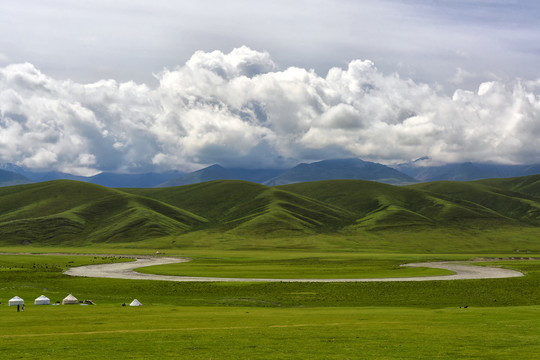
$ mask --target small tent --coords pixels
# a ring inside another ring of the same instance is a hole
[[[17,296],[14,297],[8,301],[8,306],[11,306],[24,305],[24,300],[21,298]]]
[[[78,304],[78,300],[71,294],[68,295],[68,296],[63,299],[62,303],[63,305],[68,304]]]
[[[128,305],[131,306],[142,306],[142,304],[136,299],[135,299]]]
[[[50,303],[50,299],[43,295],[42,295],[35,299],[34,304],[37,305],[49,305]]]

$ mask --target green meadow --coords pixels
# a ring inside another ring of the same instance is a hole
[[[300,308],[206,307],[183,307],[167,305],[134,308],[103,305],[82,307],[76,306],[28,307],[24,314],[1,309],[3,328],[0,338],[0,350],[6,359],[42,359],[72,357],[89,359],[305,359],[535,359],[540,349],[538,338],[540,323],[538,319],[539,306],[495,308],[461,308],[427,309],[392,307],[322,307]]]
[[[540,260],[511,260],[481,263],[482,265],[511,267],[527,274],[522,278],[454,281],[345,283],[181,283],[164,281],[76,278],[61,274],[64,268],[86,264],[126,261],[117,257],[88,255],[1,255],[0,260],[0,315],[3,325],[0,331],[0,353],[7,359],[42,359],[73,356],[84,359],[111,358],[153,359],[172,358],[199,359],[296,359],[300,358],[329,359],[454,359],[458,358],[495,359],[534,358],[539,349],[540,311]],[[97,304],[93,306],[68,305],[54,306],[32,305],[34,297],[44,294],[53,301],[59,301],[71,292],[80,300],[90,299]],[[382,254],[364,255],[368,265],[375,271],[395,266],[385,261]],[[15,295],[23,297],[27,304],[24,313],[6,305],[8,299]],[[415,255],[396,255],[390,263],[428,257]],[[136,297],[145,305],[141,307],[121,307]],[[441,258],[464,258],[458,255],[442,255]]]
[[[399,187],[363,181],[327,181],[272,187],[238,181],[219,181],[171,188],[149,189],[112,189],[68,180],[0,188],[0,321],[0,354],[2,359],[48,359],[72,356],[82,359],[307,359],[535,359],[540,349],[540,176],[467,182],[437,182]],[[509,267],[525,273],[521,278],[448,281],[328,283],[232,282],[177,282],[69,277],[62,272],[72,266],[132,261],[115,255],[155,255],[158,250],[162,255],[191,257],[191,262],[142,268],[137,271],[161,274],[250,278],[367,278],[442,275],[446,270],[400,267],[403,263],[448,260],[475,261],[476,265]],[[71,293],[80,300],[91,299],[96,305],[36,306],[32,301],[42,293],[56,303]],[[26,300],[24,313],[6,304],[15,294]],[[143,303],[142,307],[122,307],[136,298]]]

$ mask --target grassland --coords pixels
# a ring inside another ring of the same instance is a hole
[[[61,273],[67,267],[96,263],[122,261],[117,257],[106,256],[40,255],[0,255],[0,315],[3,325],[0,329],[0,352],[5,359],[42,359],[75,356],[80,359],[160,359],[169,358],[204,359],[295,359],[308,357],[314,359],[450,359],[463,358],[498,359],[533,358],[539,349],[540,299],[540,260],[489,262],[491,266],[507,266],[527,273],[523,278],[440,282],[352,283],[182,283],[159,281],[83,278],[72,278]],[[470,255],[392,254],[360,254],[364,265],[373,271],[385,271],[402,261],[449,258],[464,259]],[[53,301],[58,301],[71,292],[80,299],[92,299],[97,306],[34,306],[30,302],[42,293]],[[305,253],[280,252],[273,254],[263,251],[260,256],[262,262],[278,258],[304,258]],[[232,256],[230,251],[198,251],[189,254],[197,259]],[[15,294],[27,300],[25,313],[4,305]],[[352,258],[351,254],[333,255],[328,260],[346,265]],[[140,308],[121,307],[135,297],[145,304]],[[257,253],[236,253],[233,263],[241,262],[239,258],[253,259]]]
[[[218,359],[451,359],[461,358],[492,359],[534,358],[540,349],[538,333],[540,329],[540,261],[506,261],[489,264],[511,267],[526,272],[524,278],[414,283],[327,283],[180,283],[108,279],[74,278],[62,274],[61,270],[70,266],[119,260],[114,257],[2,255],[0,259],[0,299],[4,302],[15,294],[27,300],[26,311],[17,313],[14,307],[0,305],[0,352],[5,359],[40,359],[70,357],[85,359],[161,359],[165,358]],[[81,299],[93,299],[97,306],[31,306],[32,299],[43,293],[54,300],[60,300],[69,292]],[[121,303],[130,301],[137,297],[144,305],[140,308],[121,307]]]
[[[164,189],[112,189],[67,180],[0,188],[0,251],[15,253],[66,253],[62,255],[0,255],[0,347],[0,354],[7,359],[36,359],[75,357],[82,359],[151,359],[174,358],[199,359],[473,359],[534,359],[540,349],[540,260],[510,260],[488,263],[492,266],[505,266],[525,272],[524,278],[453,281],[342,283],[182,283],[159,281],[83,278],[73,278],[61,273],[70,266],[125,260],[107,254],[153,254],[158,250],[169,255],[193,257],[192,263],[145,269],[152,272],[202,276],[313,277],[395,277],[407,271],[421,271],[417,275],[433,274],[431,270],[401,269],[400,263],[436,260],[466,260],[479,257],[522,258],[540,257],[540,176],[489,180],[463,183],[439,182],[400,187],[363,181],[327,181],[272,187],[237,181],[221,181]],[[33,306],[32,300],[42,294],[57,302],[70,293],[81,299],[93,299],[97,306]],[[15,294],[24,298],[28,304],[24,313],[5,305]],[[135,297],[145,305],[139,309],[120,306]],[[67,253],[103,254],[77,257]]]
[[[0,309],[3,325],[0,335],[0,349],[7,359],[37,359],[60,358],[99,359],[366,359],[535,359],[540,349],[538,338],[539,324],[538,317],[539,307],[423,309],[399,308],[314,308],[302,309],[195,307],[162,306],[158,307],[125,308],[106,305],[91,307],[53,307],[29,308],[24,314]]]
[[[520,278],[411,283],[407,282],[385,283],[229,283],[174,283],[162,281],[80,278],[69,277],[60,271],[68,266],[102,261],[100,257],[77,257],[73,260],[63,257],[52,256],[2,255],[0,259],[0,283],[4,284],[0,290],[0,301],[5,304],[12,297],[17,295],[29,300],[43,294],[56,302],[71,292],[80,299],[91,299],[100,304],[120,304],[138,297],[144,304],[187,306],[215,306],[296,307],[384,306],[408,306],[434,308],[468,306],[496,307],[507,306],[540,305],[540,261],[513,261],[504,265],[526,272],[526,276]],[[380,271],[386,267],[379,265],[372,268]]]

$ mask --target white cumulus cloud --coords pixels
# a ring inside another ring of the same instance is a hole
[[[295,67],[281,69],[273,62],[269,53],[256,51],[244,46],[227,53],[198,51],[183,65],[157,73],[158,86],[108,80],[87,84],[55,79],[41,72],[30,63],[14,64],[0,68],[0,162],[10,162],[36,169],[51,168],[80,173],[107,171],[135,172],[176,168],[187,170],[214,163],[227,166],[274,167],[290,166],[298,162],[350,156],[386,163],[408,161],[424,155],[441,162],[477,161],[493,161],[509,163],[532,163],[540,161],[540,80],[506,82],[494,81],[480,84],[477,91],[458,90],[449,95],[430,85],[415,82],[396,73],[385,74],[370,60],[353,60],[344,68],[333,67],[324,77],[312,70]]]

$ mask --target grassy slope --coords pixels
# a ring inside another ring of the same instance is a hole
[[[242,181],[213,181],[205,183],[171,188],[149,189],[131,189],[126,191],[156,199],[201,215],[210,220],[209,226],[214,227],[218,231],[232,231],[237,234],[246,235],[257,235],[273,233],[275,235],[298,232],[305,233],[334,230],[353,220],[353,215],[348,211],[310,198],[274,188]]]
[[[534,180],[527,177],[518,182],[505,179],[498,181],[472,182],[447,182],[445,181],[426,183],[409,186],[412,189],[419,189],[427,191],[451,198],[458,202],[466,204],[472,203],[479,204],[485,208],[496,213],[509,220],[515,220],[536,226],[540,225],[540,198],[519,191],[519,189],[532,192],[537,191],[540,186],[540,182],[536,181],[531,184],[528,180]]]
[[[149,237],[162,236],[188,231],[193,227],[205,222],[204,218],[155,200],[128,194],[96,185],[71,181],[54,181],[0,189],[0,230],[4,244],[17,244],[25,240],[35,243],[55,244],[70,243],[75,246],[79,241],[81,245],[95,242],[136,241]]]
[[[401,187],[360,180],[341,180],[312,182],[273,187],[241,181],[216,181],[179,187],[152,189],[110,189],[91,184],[69,181],[55,181],[0,189],[0,244],[16,245],[25,240],[45,245],[91,245],[95,243],[132,244],[143,247],[224,247],[226,242],[236,249],[260,248],[351,249],[369,248],[387,251],[455,251],[470,244],[479,251],[511,251],[515,249],[536,250],[540,226],[540,201],[536,194],[540,183],[537,176],[512,179],[500,179],[471,182],[434,182]]]
[[[540,198],[540,175],[531,175],[533,176],[518,177],[514,178],[498,179],[488,179],[475,181],[474,183],[482,184],[494,187],[530,195],[537,198]]]
[[[494,209],[489,206],[498,201],[505,201],[509,199],[498,199],[487,187],[474,192],[470,189],[475,186],[469,183],[447,182],[435,182],[431,187],[425,184],[403,187],[398,187],[372,182],[344,180],[340,181],[327,181],[287,185],[280,188],[309,196],[328,203],[345,208],[358,214],[357,226],[379,229],[386,227],[402,228],[408,225],[419,225],[423,226],[446,225],[456,222],[473,221],[477,222],[486,220],[491,222],[512,224],[517,220],[531,220],[526,217],[527,211],[539,206],[534,201],[522,200],[522,195],[518,193],[513,194],[516,198],[510,198],[520,205],[522,201],[528,204],[523,206],[523,210],[514,214],[498,212],[499,208]],[[469,191],[463,191],[463,187]],[[535,225],[540,224],[538,220]]]

